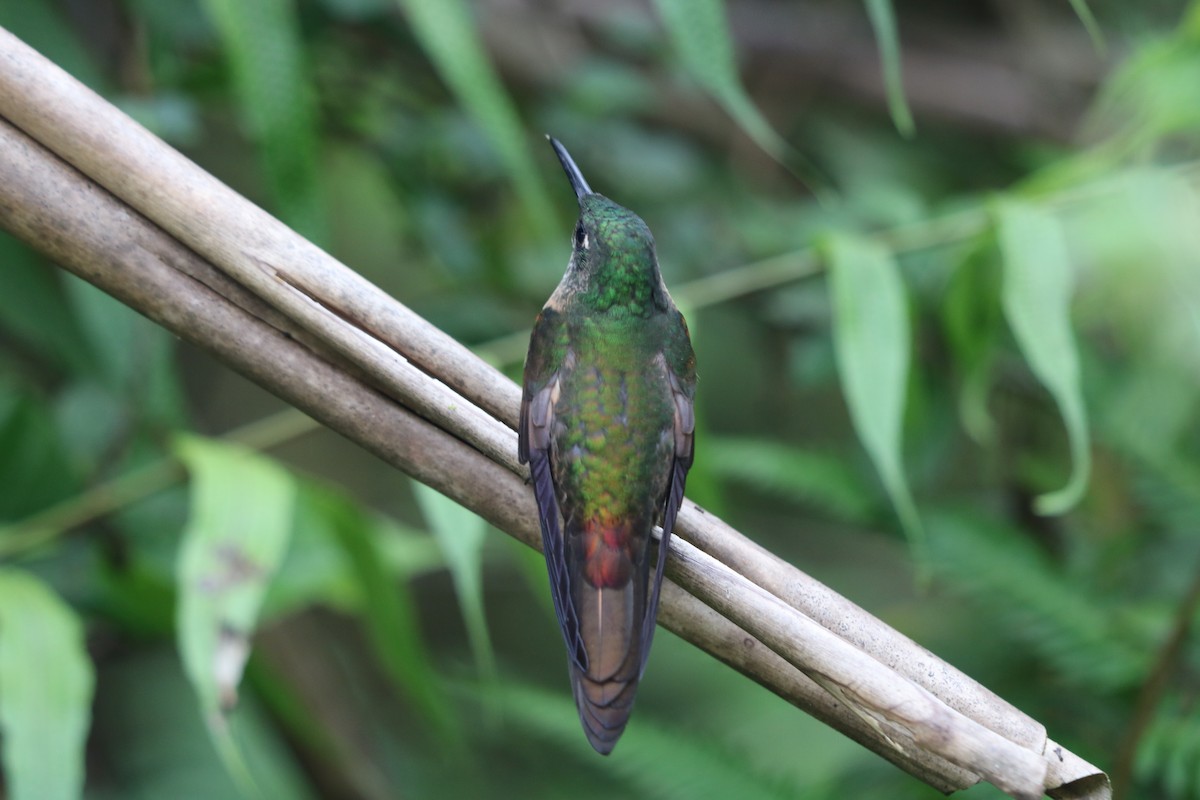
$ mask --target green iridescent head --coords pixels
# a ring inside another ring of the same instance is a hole
[[[580,207],[580,214],[574,233],[571,271],[599,278],[605,283],[635,279],[647,280],[654,284],[659,281],[654,239],[648,227],[638,215],[600,194],[593,192],[576,164],[563,145],[551,137],[547,137],[555,151],[574,190]]]

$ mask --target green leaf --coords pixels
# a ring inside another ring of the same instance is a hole
[[[897,130],[905,137],[911,137],[915,131],[915,125],[905,97],[902,77],[899,38],[894,11],[891,0],[865,0],[880,56],[889,110]]]
[[[141,363],[155,337],[165,335],[161,328],[93,285],[72,275],[65,275],[64,285],[74,319],[86,338],[95,368],[110,388],[126,388],[136,379]]]
[[[1026,640],[1034,651],[1071,683],[1107,692],[1139,685],[1149,669],[1155,636],[1144,636],[1121,617],[1121,610],[1078,585],[1045,557],[1022,531],[960,512],[934,513],[929,516],[929,550],[936,573],[955,584],[1016,636]]]
[[[62,279],[74,318],[88,344],[84,356],[107,389],[123,399],[128,408],[123,412],[169,427],[181,427],[185,417],[179,381],[176,376],[174,355],[175,339],[165,330],[110,295],[81,278],[65,273]],[[118,438],[119,432],[108,431],[99,434]]]
[[[354,505],[331,492],[308,491],[305,496],[310,512],[324,518],[341,547],[358,589],[363,614],[372,645],[389,676],[447,741],[454,742],[459,736],[439,681],[429,659],[428,649],[420,631],[415,604],[407,585],[394,572],[405,573],[404,564],[392,571],[387,553],[388,542],[397,543],[404,535],[393,526],[373,521]],[[427,562],[418,554],[422,567]]]
[[[681,725],[670,727],[660,724],[643,710],[636,725],[631,725],[625,733],[621,744],[605,764],[605,769],[624,783],[620,796],[691,800],[695,798],[748,798],[779,799],[800,796],[796,788],[778,775],[764,774],[746,755],[714,743],[712,737],[697,729]],[[542,741],[556,753],[586,758],[591,755],[585,740],[579,733],[578,715],[568,695],[553,693],[510,682],[504,689],[505,721]]]
[[[1193,423],[1200,391],[1193,375],[1184,370],[1177,369],[1174,363],[1151,356],[1142,356],[1123,371],[1120,385],[1102,394],[1100,407],[1093,417],[1098,439],[1103,438],[1107,445],[1149,463],[1164,467],[1172,461],[1177,447],[1188,440],[1187,431]],[[1182,470],[1172,469],[1173,477],[1181,481],[1185,476]],[[1200,494],[1194,499],[1200,502]]]
[[[327,239],[325,207],[317,176],[318,141],[316,104],[311,89],[312,81],[305,66],[298,20],[293,0],[204,0],[205,8],[220,33],[234,77],[243,118],[260,149],[260,158],[271,197],[282,219],[305,236],[321,244]]]
[[[1003,310],[1018,344],[1034,373],[1055,399],[1066,426],[1073,461],[1070,479],[1063,489],[1037,497],[1035,508],[1041,514],[1061,514],[1078,503],[1086,489],[1090,471],[1090,452],[1086,413],[1082,395],[1079,358],[1070,323],[1070,311],[1073,277],[1065,236],[1057,219],[1050,213],[1025,203],[1009,200],[998,204],[996,208],[1000,248],[1004,261]]]
[[[197,715],[179,712],[194,703],[194,691],[184,675],[177,657],[155,639],[124,650],[120,656],[105,663],[101,690],[96,699],[92,741],[103,744],[96,750],[103,773],[94,790],[89,786],[88,800],[164,799],[236,800],[244,796],[213,748],[210,733]],[[255,697],[247,697],[238,709],[239,740],[264,796],[273,800],[308,800],[316,794],[306,786],[306,776],[298,758],[295,731],[284,726],[275,714],[265,712]]]
[[[0,520],[8,521],[19,520],[68,497],[79,488],[79,480],[62,445],[51,415],[42,398],[34,394],[4,392],[0,397],[0,487]],[[5,539],[12,531],[0,529],[0,553],[8,554],[11,543]]]
[[[174,338],[164,329],[93,285],[71,274],[63,274],[63,285],[76,324],[81,330],[88,347],[85,356],[90,362],[89,369],[101,377],[105,386],[126,398],[134,413],[171,426],[180,425],[183,420],[183,403],[174,368]]]
[[[399,525],[388,519],[372,517],[343,495],[327,486],[305,481],[300,483],[294,525],[287,552],[265,598],[260,617],[264,620],[287,616],[315,605],[366,615],[387,612],[393,602],[390,596],[372,596],[369,590],[380,586],[389,595],[394,591],[403,593],[408,582],[445,569],[445,562],[437,544],[422,530]],[[350,551],[359,549],[355,536],[366,540],[361,546],[365,563],[381,577],[378,581],[362,573]],[[389,645],[403,639],[401,632],[391,632],[383,641]],[[411,605],[411,599],[404,593],[401,602]]]
[[[227,766],[238,776],[241,766],[224,715],[233,708],[262,601],[270,581],[285,552],[291,532],[296,490],[293,476],[272,461],[240,447],[194,437],[180,437],[174,448],[191,476],[191,510],[178,557],[178,594],[177,625],[180,651],[186,673],[199,698],[202,711]]]
[[[327,10],[330,15],[348,22],[363,22],[388,13],[390,7],[387,0],[323,0],[322,4]]]
[[[1100,122],[1108,135],[1102,145],[1068,161],[1094,161],[1099,168],[1111,167],[1117,158],[1150,154],[1168,136],[1193,133],[1200,123],[1200,14],[1195,3],[1173,35],[1165,38],[1151,37],[1124,59],[1105,82],[1091,112],[1090,126],[1095,130]]]
[[[801,500],[826,510],[838,518],[861,522],[869,518],[871,510],[869,495],[858,476],[844,461],[830,454],[811,451],[774,441],[721,437],[704,439],[704,459],[719,476],[792,501]]]
[[[902,429],[910,356],[910,327],[903,284],[889,251],[871,241],[847,235],[833,236],[826,245],[832,297],[834,344],[842,388],[856,432],[870,456],[913,547],[918,564],[924,561],[922,526],[906,480],[902,459]]]
[[[660,15],[671,37],[674,47],[686,70],[716,100],[755,143],[777,160],[783,160],[790,150],[788,146],[754,104],[741,82],[725,17],[724,3],[720,0],[654,0]]]
[[[406,10],[415,35],[443,79],[478,125],[486,132],[509,174],[534,227],[544,240],[554,236],[556,215],[541,183],[527,147],[524,128],[510,99],[496,75],[481,43],[467,5],[463,0],[396,0]]]
[[[1000,304],[1001,274],[992,237],[980,237],[955,267],[941,307],[943,329],[952,350],[962,383],[958,399],[959,416],[967,433],[978,443],[986,446],[995,442],[996,428],[987,404],[998,341],[1003,324]]]
[[[1104,35],[1086,0],[1070,0],[1071,6],[1090,37],[1094,47],[1098,53],[1103,54],[1106,50],[1106,44]]]
[[[15,570],[0,570],[0,732],[7,797],[11,800],[69,800],[82,797],[85,768],[85,746],[90,719],[94,680],[93,669],[86,649],[82,626],[72,610],[46,586],[29,574]]]
[[[94,51],[84,43],[64,18],[59,5],[49,0],[22,0],[22,2],[0,2],[0,25],[25,42],[93,90],[103,93],[105,87],[104,74],[97,67],[91,55]]]
[[[1086,204],[1063,220],[1069,241],[1078,245],[1077,262],[1088,265],[1088,300],[1093,307],[1103,308],[1105,322],[1141,360],[1175,362],[1182,373],[1191,374],[1200,345],[1200,230],[1194,221],[1200,217],[1200,194],[1185,172],[1150,167],[1130,170],[1110,184],[1115,191]]]
[[[488,629],[482,586],[482,555],[487,529],[487,522],[469,510],[424,484],[414,483],[416,497],[431,531],[442,550],[451,573],[479,675],[486,682],[494,682],[496,678],[496,664]]]
[[[0,271],[0,327],[37,354],[76,374],[94,372],[87,353],[87,343],[71,312],[59,280],[60,272],[47,263],[43,263],[26,245],[7,234],[0,233],[0,260],[6,267]]]
[[[1165,792],[1159,796],[1177,798],[1200,798],[1200,770],[1196,769],[1200,761],[1200,723],[1194,711],[1192,698],[1185,692],[1172,690],[1159,702],[1157,711],[1138,743],[1134,770],[1140,781],[1151,785],[1160,784]]]

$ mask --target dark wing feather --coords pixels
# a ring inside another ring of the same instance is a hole
[[[543,550],[552,591],[553,604],[571,661],[586,670],[587,656],[580,632],[579,620],[571,599],[571,583],[565,552],[560,510],[556,494],[551,459],[554,406],[561,364],[546,358],[548,347],[532,348],[526,365],[523,397],[518,426],[518,458],[521,463],[529,463],[543,542]],[[533,335],[535,343],[540,339],[543,344],[552,339],[561,318],[553,310],[547,309],[539,316]]]
[[[536,501],[538,505],[543,544],[543,550],[551,586],[553,603],[568,653],[575,665],[586,670],[588,659],[580,633],[579,621],[571,597],[571,583],[564,550],[564,539],[560,525],[560,513],[551,473],[549,453],[545,450],[531,450],[530,463]]]
[[[684,495],[687,473],[693,463],[695,423],[693,402],[690,395],[692,386],[682,382],[669,367],[668,370],[675,406],[674,437],[675,449],[670,479],[665,496],[665,504],[662,521],[662,535],[659,543],[656,567],[652,580],[642,632],[642,671],[648,656],[656,627],[660,593],[669,547],[669,542]]]

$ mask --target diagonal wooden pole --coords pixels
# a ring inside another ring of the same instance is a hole
[[[529,545],[539,546],[532,500],[514,456],[518,388],[459,344],[207,174],[0,28],[0,151],[0,224],[60,263],[165,326],[214,352],[240,371],[406,472],[466,505]],[[909,640],[691,503],[680,513],[680,542],[673,552],[660,622],[943,792],[988,780],[1016,797],[1107,797],[1107,781],[1100,771],[1051,742],[1042,726]]]

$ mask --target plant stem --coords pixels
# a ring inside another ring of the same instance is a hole
[[[1188,589],[1178,607],[1170,634],[1160,650],[1153,667],[1138,695],[1132,715],[1117,753],[1112,773],[1114,796],[1120,798],[1127,797],[1132,784],[1135,759],[1138,747],[1170,683],[1170,678],[1177,666],[1191,632],[1193,620],[1200,609],[1200,568],[1198,568]]]
[[[140,468],[95,485],[84,491],[11,525],[0,528],[0,559],[9,558],[38,548],[71,530],[159,492],[183,480],[185,473],[179,461],[173,456],[165,456]],[[319,424],[293,407],[255,421],[230,432],[220,438],[257,451],[269,449],[317,428]]]

